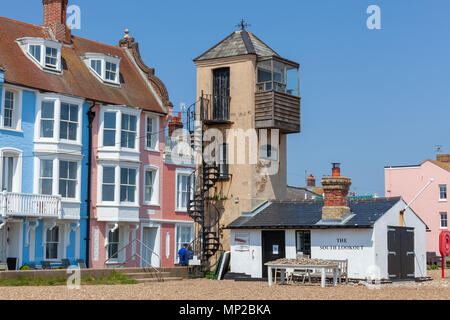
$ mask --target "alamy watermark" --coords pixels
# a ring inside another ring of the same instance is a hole
[[[192,136],[186,129],[178,129],[173,132],[170,138],[169,152],[172,162],[178,165],[192,164],[201,165],[203,162],[209,165],[257,165],[259,174],[269,176],[278,174],[281,154],[280,153],[280,129],[250,129],[246,130],[240,129],[228,129],[224,131],[213,128],[203,131],[201,129],[201,123],[198,122]]]
[[[368,29],[371,30],[380,30],[381,28],[381,10],[379,6],[377,5],[371,5],[367,8],[366,13],[371,15],[367,18],[366,24]]]
[[[77,266],[71,266],[67,269],[66,273],[70,275],[67,280],[66,284],[68,289],[71,290],[80,290],[81,288],[81,271],[79,267]]]
[[[75,29],[80,30],[81,28],[81,10],[79,6],[75,5],[70,5],[67,9],[67,20],[66,24],[70,29],[75,30]]]

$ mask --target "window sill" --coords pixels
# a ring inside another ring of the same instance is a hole
[[[446,199],[439,199],[439,202],[444,202],[444,203],[449,201]]]
[[[143,202],[144,207],[145,206],[156,207],[160,207],[160,204],[159,203],[155,203]]]
[[[19,133],[23,133],[23,130],[20,129],[22,128],[16,129],[4,127],[0,127],[0,130],[4,131],[13,132]]]
[[[187,213],[188,212],[187,209],[183,209],[177,208],[175,209],[175,213]]]
[[[98,207],[110,207],[127,208],[135,208],[139,209],[141,207],[137,204],[131,204],[121,203],[117,203],[113,202],[115,203],[99,203],[95,206]]]
[[[61,200],[62,204],[77,204],[81,205],[82,203],[81,201],[77,199],[63,198]]]

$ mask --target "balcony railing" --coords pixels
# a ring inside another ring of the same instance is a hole
[[[38,217],[61,218],[62,214],[61,201],[61,197],[57,196],[11,193],[4,192],[0,194],[0,216],[5,218],[9,216]]]
[[[226,122],[230,121],[230,107],[231,97],[229,96],[208,94],[202,94],[201,105],[200,112],[202,121],[219,122]]]

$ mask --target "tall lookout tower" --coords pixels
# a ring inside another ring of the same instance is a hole
[[[193,135],[201,132],[203,136],[199,143],[204,155],[213,149],[213,161],[199,160],[195,176],[195,182],[188,211],[196,223],[196,251],[201,251],[200,255],[206,268],[212,268],[221,252],[230,250],[230,231],[222,229],[237,218],[245,215],[269,200],[283,200],[286,196],[286,135],[301,132],[300,119],[299,64],[282,57],[252,33],[246,30],[243,22],[240,30],[236,31],[194,60],[197,70],[197,103],[194,109],[187,110],[192,120],[196,120],[197,126],[190,130]],[[221,137],[216,136],[220,131]]]

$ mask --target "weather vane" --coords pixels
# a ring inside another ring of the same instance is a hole
[[[246,30],[246,28],[251,27],[251,25],[246,23],[244,19],[241,19],[241,22],[237,25],[236,26],[236,27],[241,29],[242,30]]]

